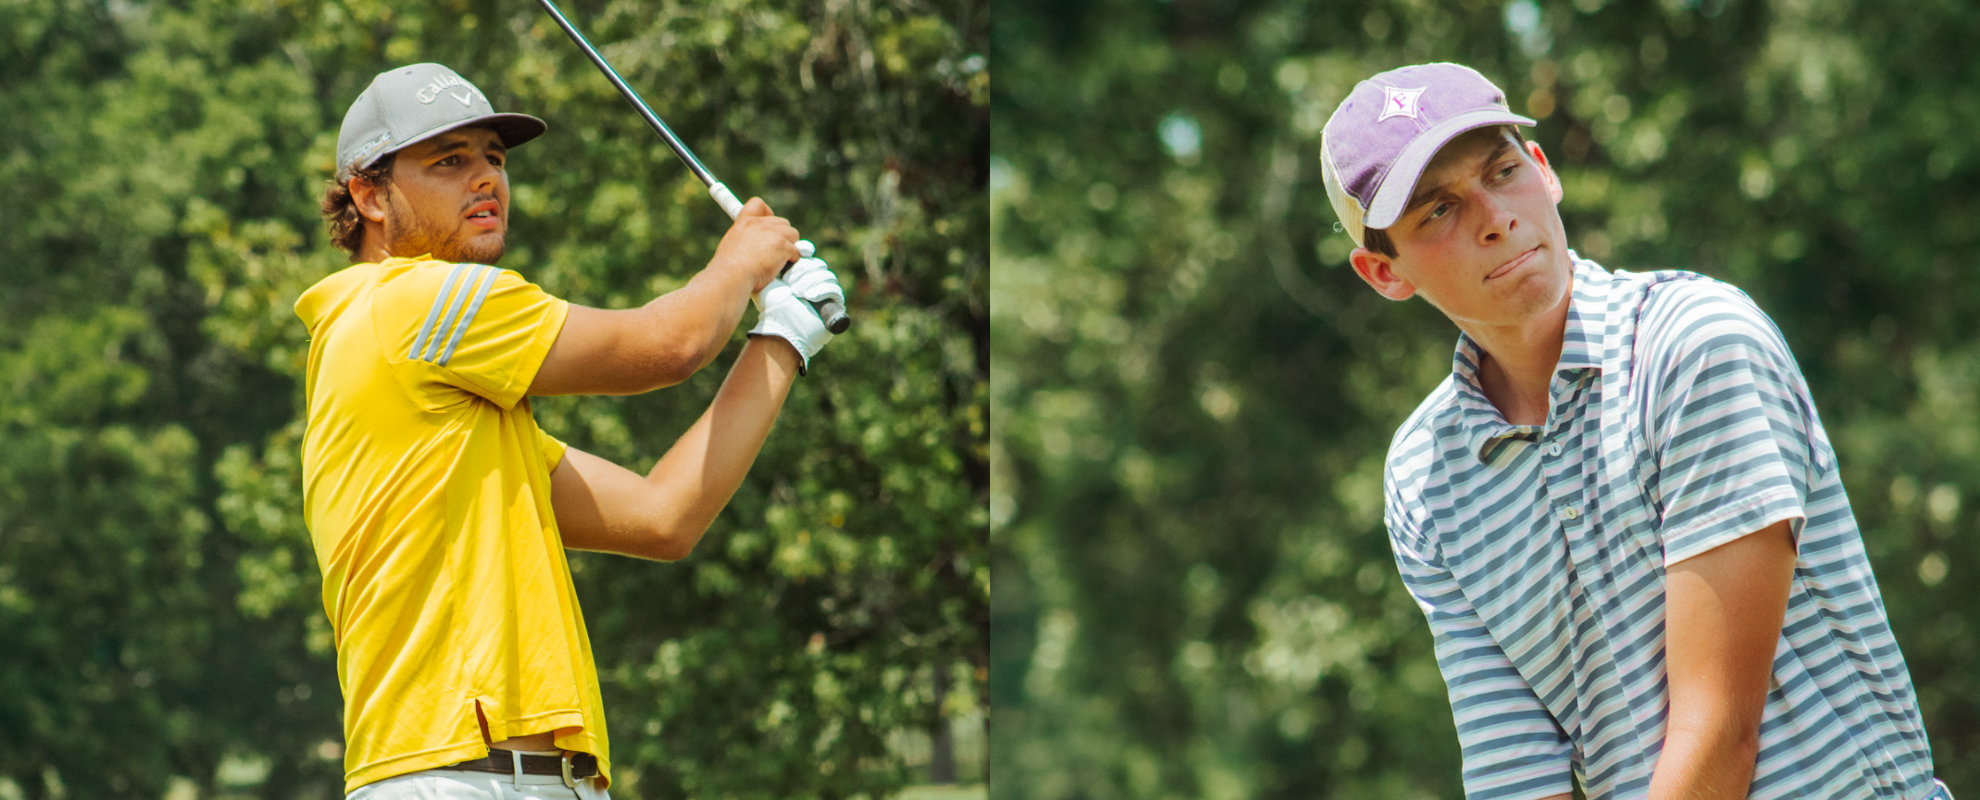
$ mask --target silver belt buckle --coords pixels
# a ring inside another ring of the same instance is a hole
[[[577,785],[572,773],[572,753],[566,750],[562,755],[560,764],[562,775],[562,780],[565,786],[574,790]]]

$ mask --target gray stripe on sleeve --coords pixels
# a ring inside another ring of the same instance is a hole
[[[436,363],[441,366],[446,366],[460,341],[477,314],[500,271],[493,267],[489,267],[485,277],[481,282],[471,303],[463,314],[462,318],[455,328],[444,351]]]
[[[439,317],[446,300],[452,290],[457,278],[465,267],[470,265],[456,264],[434,300],[430,312],[409,353],[408,358],[419,359],[422,351],[426,348],[425,343]]]
[[[443,320],[457,320],[459,311],[466,302],[469,292],[467,287],[479,279],[481,272],[469,272],[462,281],[461,288],[447,309]],[[443,325],[441,329],[436,329],[420,357],[423,360],[438,364],[438,355],[441,350],[441,339],[447,335],[447,326]],[[465,265],[477,270],[488,270],[493,268],[481,265]],[[458,330],[459,327],[457,321],[453,329]]]

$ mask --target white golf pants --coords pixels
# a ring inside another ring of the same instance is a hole
[[[566,787],[560,776],[510,775],[464,770],[432,769],[397,776],[365,785],[348,794],[346,800],[609,800],[607,791],[600,787],[602,780],[596,777],[578,781],[576,789]]]

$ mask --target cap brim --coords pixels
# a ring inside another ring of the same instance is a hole
[[[1441,148],[1459,135],[1477,128],[1500,124],[1535,125],[1533,120],[1499,109],[1484,109],[1452,117],[1419,135],[1409,142],[1392,164],[1362,222],[1366,228],[1387,229],[1399,219],[1423,171]]]
[[[547,130],[547,124],[542,120],[530,115],[515,113],[496,113],[449,123],[415,135],[380,152],[358,165],[360,169],[371,165],[386,155],[450,131],[465,127],[485,127],[495,131],[500,138],[505,148],[513,148],[536,138]]]

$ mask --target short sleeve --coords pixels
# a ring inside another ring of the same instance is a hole
[[[1780,521],[1793,520],[1794,537],[1798,542],[1812,460],[1821,456],[1819,423],[1804,382],[1776,327],[1741,293],[1726,286],[1692,284],[1694,288],[1671,300],[1652,335],[1656,340],[1648,352],[1655,381],[1647,407],[1648,442],[1656,468],[1654,495],[1661,509],[1660,532],[1667,567]]]
[[[539,451],[548,471],[554,471],[560,464],[568,446],[538,427],[536,431]]]
[[[1450,571],[1444,567],[1426,542],[1395,507],[1393,496],[1388,517],[1391,542],[1405,588],[1423,611],[1431,629],[1436,659],[1447,686],[1460,743],[1464,792],[1467,800],[1525,800],[1569,793],[1573,787],[1573,746],[1563,729],[1494,638]]]
[[[552,296],[514,272],[486,265],[430,263],[382,288],[386,296],[375,311],[381,341],[393,363],[420,365],[437,381],[480,396],[508,410],[524,396],[560,332],[569,308],[566,302]]]

